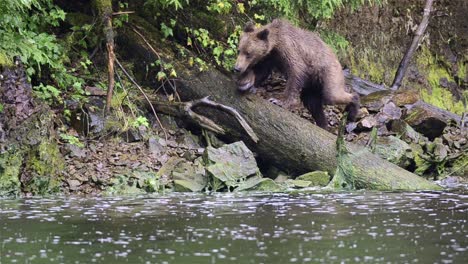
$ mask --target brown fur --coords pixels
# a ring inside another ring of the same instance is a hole
[[[322,107],[327,104],[347,104],[346,109],[349,113],[348,120],[355,120],[359,107],[359,96],[345,91],[344,77],[341,66],[335,54],[315,33],[301,29],[292,25],[288,21],[275,19],[272,23],[256,29],[252,24],[247,24],[239,42],[239,54],[236,62],[235,69],[242,74],[238,84],[240,90],[246,90],[266,79],[273,69],[276,68],[287,76],[287,80],[285,94],[287,98],[284,103],[284,107],[291,108],[297,105],[301,99],[306,108],[310,111],[316,122],[321,127],[326,127],[327,123]]]

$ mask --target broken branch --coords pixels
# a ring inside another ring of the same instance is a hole
[[[430,13],[432,8],[433,0],[427,0],[425,6],[424,11],[423,18],[417,29],[411,44],[400,63],[394,79],[393,83],[391,87],[392,90],[397,90],[401,85],[404,76],[409,65],[411,59],[414,52],[418,47],[420,43],[421,38],[425,31],[429,22]]]

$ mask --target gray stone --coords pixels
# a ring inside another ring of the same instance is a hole
[[[381,109],[381,113],[385,114],[388,118],[389,120],[400,119],[402,115],[402,110],[398,107],[392,102],[388,102],[390,103],[385,104],[383,108]]]
[[[68,186],[69,184],[69,189],[73,191],[77,190],[82,183],[80,181],[73,179],[69,180],[67,180]]]
[[[149,151],[153,154],[157,156],[162,156],[166,151],[166,150],[165,146],[160,143],[160,141],[153,137],[152,137],[148,139],[148,145]]]
[[[181,163],[173,170],[172,175],[176,191],[186,191],[199,192],[203,190],[207,186],[208,182],[208,178],[202,163],[202,159],[201,157],[192,162],[185,162]]]
[[[76,145],[67,143],[66,145],[66,149],[67,149],[69,153],[67,154],[71,157],[83,158],[87,156],[87,151],[84,149],[77,146]]]
[[[393,120],[389,123],[390,131],[394,132],[395,133],[402,139],[407,142],[418,142],[422,135],[417,132],[403,120],[397,119],[398,120]]]
[[[442,135],[444,129],[447,125],[450,120],[453,120],[458,123],[461,119],[461,117],[455,114],[442,110],[423,102],[418,102],[408,108],[406,116],[404,118],[404,122],[405,121],[418,132],[429,138],[431,140]]]
[[[407,161],[407,157],[406,153],[411,151],[411,147],[405,142],[393,136],[386,137],[379,137],[375,145],[374,144],[374,149],[375,153],[379,155],[380,157],[385,159],[399,166],[404,167]]]
[[[234,143],[225,145],[219,148],[207,147],[204,154],[204,160],[206,165],[206,169],[212,176],[217,178],[227,185],[229,187],[235,187],[239,185],[239,182],[246,180],[247,177],[254,175],[260,174],[260,172],[253,154],[246,146],[243,142],[239,141]]]

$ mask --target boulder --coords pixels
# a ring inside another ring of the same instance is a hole
[[[459,124],[461,117],[455,114],[440,109],[428,104],[418,100],[418,102],[408,107],[407,115],[404,117],[404,121],[406,122],[418,132],[422,134],[432,140],[437,137],[441,136],[444,129],[451,120],[453,120]]]
[[[310,186],[323,186],[321,187],[327,186],[330,180],[330,176],[329,176],[328,172],[322,171],[314,171],[302,175],[296,178],[296,180],[301,180],[308,181],[310,182]]]
[[[374,150],[380,157],[385,159],[401,167],[405,167],[407,162],[407,152],[411,152],[411,147],[405,142],[393,136],[389,136],[387,137],[379,137],[376,142],[374,146]]]
[[[239,183],[246,180],[248,176],[261,175],[253,154],[246,146],[243,142],[239,141],[234,143],[225,145],[219,148],[208,147],[205,149],[204,158],[205,166],[208,173],[213,177],[218,179],[229,187],[237,187]]]

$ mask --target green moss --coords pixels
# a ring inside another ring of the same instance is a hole
[[[45,141],[34,147],[29,152],[29,158],[26,162],[25,173],[30,176],[28,182],[24,183],[24,191],[29,192],[35,195],[43,195],[58,192],[62,181],[61,176],[65,166],[63,158],[56,143],[51,141]]]
[[[462,155],[454,161],[452,166],[451,173],[451,174],[456,175],[464,176],[466,179],[468,176],[468,153],[465,153]]]
[[[112,1],[110,0],[94,0],[93,2],[93,6],[101,13],[112,12]]]
[[[386,73],[389,67],[384,65],[381,54],[379,54],[372,49],[368,48],[356,52],[354,48],[350,47],[348,50],[348,56],[351,68],[351,72],[355,75],[371,81],[377,83],[386,83]]]
[[[462,101],[457,101],[450,91],[440,85],[440,80],[444,78],[450,82],[454,82],[454,78],[450,74],[447,69],[438,63],[438,58],[434,56],[426,46],[422,46],[421,53],[417,55],[417,62],[418,66],[425,75],[431,90],[425,89],[421,89],[421,98],[428,103],[457,114],[461,114],[466,110]]]
[[[464,60],[459,60],[457,64],[458,72],[457,70],[457,75],[460,80],[465,80],[467,76],[467,72],[468,70],[466,65],[466,61],[468,61],[468,56],[465,56]]]
[[[0,196],[11,195],[19,195],[21,188],[20,180],[19,179],[20,175],[20,170],[22,163],[23,157],[20,152],[9,151],[0,155]]]

